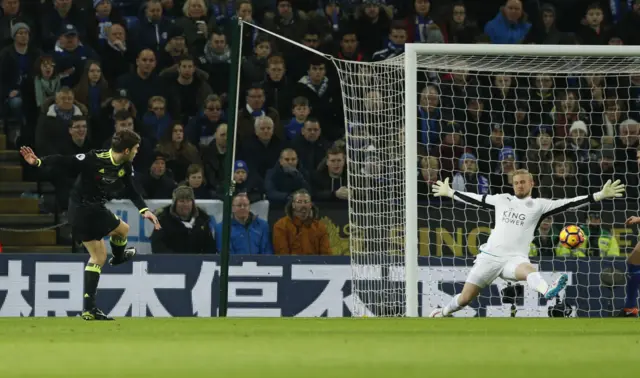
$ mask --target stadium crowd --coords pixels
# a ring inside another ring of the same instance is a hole
[[[231,54],[229,45],[231,25],[238,17],[313,49],[347,61],[380,61],[402,55],[405,43],[588,44],[640,44],[640,0],[588,2],[577,0],[538,1],[366,0],[1,0],[0,37],[0,103],[4,129],[12,146],[30,145],[38,155],[84,153],[95,148],[109,148],[111,134],[120,129],[133,129],[143,137],[135,163],[136,179],[146,199],[173,199],[174,203],[158,213],[163,229],[151,236],[154,253],[201,252],[215,252],[221,246],[221,238],[214,239],[207,213],[195,205],[194,199],[222,199],[227,146],[227,110]],[[502,73],[490,76],[469,72],[439,74],[420,83],[418,122],[420,153],[419,182],[420,200],[428,201],[429,185],[439,178],[452,177],[453,189],[481,193],[510,192],[511,171],[527,167],[536,177],[537,195],[552,198],[580,195],[589,187],[600,187],[608,178],[619,178],[628,184],[628,197],[638,198],[638,167],[640,163],[640,77],[602,76],[564,78],[542,75],[525,78]],[[232,253],[289,254],[331,254],[326,228],[318,219],[323,202],[345,202],[351,194],[347,185],[343,105],[338,74],[332,62],[255,28],[244,27],[234,174],[236,196],[233,202]],[[25,172],[55,183],[57,204],[64,212],[76,172]],[[251,204],[267,198],[271,207],[286,207],[285,216],[271,226],[250,212]],[[537,241],[537,254],[568,254],[545,241],[553,227],[544,221]],[[597,253],[616,255],[615,247]],[[601,238],[611,237],[603,227]],[[596,214],[588,224],[598,224]]]

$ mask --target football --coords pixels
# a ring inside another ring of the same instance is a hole
[[[583,231],[579,226],[575,225],[568,225],[562,229],[559,235],[559,241],[563,247],[572,249],[577,247],[583,243],[585,239],[585,235]]]

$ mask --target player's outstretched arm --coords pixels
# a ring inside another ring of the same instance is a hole
[[[79,168],[85,161],[87,155],[83,154],[71,155],[49,155],[40,159],[34,152],[31,147],[22,146],[20,149],[20,153],[25,161],[32,166],[40,167],[43,165],[56,165],[61,164],[68,167],[68,168],[75,169]]]
[[[614,181],[608,180],[604,185],[600,191],[590,195],[585,195],[567,199],[551,200],[543,199],[543,209],[544,213],[543,217],[559,213],[572,208],[574,209],[588,205],[589,203],[601,201],[607,199],[613,199],[622,197],[625,191],[625,185],[619,180]]]
[[[139,212],[143,218],[150,220],[154,225],[154,229],[158,230],[161,228],[158,220],[154,213],[150,211],[145,202],[133,178],[133,174],[129,174],[125,182],[127,187],[128,197],[132,202],[139,210]]]
[[[478,206],[491,208],[495,206],[496,196],[458,191],[452,189],[449,184],[449,178],[447,178],[443,181],[439,180],[432,185],[432,194],[436,197],[448,197],[464,203]]]

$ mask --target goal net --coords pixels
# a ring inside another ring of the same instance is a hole
[[[542,221],[530,249],[530,258],[549,282],[565,271],[571,280],[560,301],[572,316],[598,317],[610,316],[624,305],[625,258],[636,243],[636,229],[623,225],[626,217],[638,214],[638,182],[640,122],[640,48],[627,46],[460,45],[439,44],[407,44],[403,55],[379,62],[355,62],[336,59],[260,27],[244,23],[276,39],[323,56],[334,63],[340,80],[346,134],[349,199],[352,316],[427,316],[434,307],[446,305],[461,290],[474,259],[489,236],[493,214],[482,209],[429,196],[432,182],[449,177],[453,189],[486,194],[512,193],[511,172],[525,167],[535,176],[534,197],[563,198],[595,192],[609,179],[620,179],[628,185],[626,198],[568,211]],[[471,305],[454,316],[490,316],[545,317],[558,300],[547,301],[524,286],[497,279]],[[579,224],[587,236],[585,244],[571,250],[559,247],[558,232],[567,224]]]
[[[476,254],[489,235],[493,214],[486,210],[428,196],[432,182],[449,177],[454,189],[482,194],[512,193],[512,171],[525,167],[535,176],[534,197],[567,198],[596,191],[609,179],[620,179],[628,185],[627,198],[568,211],[541,221],[529,256],[549,281],[565,271],[571,279],[561,301],[571,316],[610,316],[624,306],[625,256],[635,244],[635,230],[624,225],[625,218],[638,212],[638,189],[640,97],[640,49],[632,47],[452,45],[408,45],[405,55],[390,60],[366,64],[334,60],[340,74],[347,125],[349,184],[355,194],[350,198],[351,252],[354,297],[362,301],[355,316],[428,316],[432,308],[445,305],[461,290]],[[525,287],[499,279],[481,292],[480,298],[455,316],[545,316],[557,300],[548,301]],[[567,224],[580,224],[588,238],[585,244],[571,251],[558,245],[558,232]]]

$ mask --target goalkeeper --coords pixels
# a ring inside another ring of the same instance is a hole
[[[431,187],[435,197],[449,197],[461,202],[495,210],[495,225],[486,243],[480,246],[480,251],[468,276],[461,293],[456,295],[444,308],[433,309],[430,317],[448,317],[466,306],[479,295],[480,291],[499,277],[512,281],[526,281],[529,287],[540,293],[548,300],[556,296],[566,287],[568,275],[564,273],[549,286],[528,259],[529,249],[539,222],[548,216],[559,213],[571,208],[581,207],[589,203],[622,196],[625,189],[619,180],[613,182],[607,181],[601,190],[596,193],[567,199],[553,200],[530,197],[534,185],[532,175],[526,170],[516,170],[513,176],[513,190],[515,194],[482,195],[451,190],[448,177],[444,182],[438,181]]]

